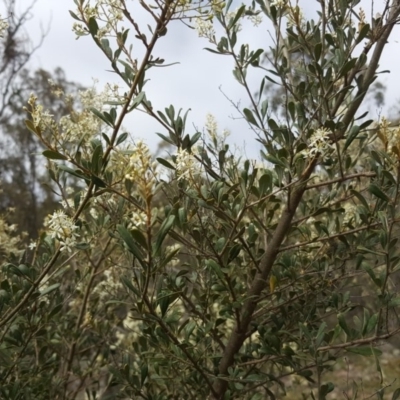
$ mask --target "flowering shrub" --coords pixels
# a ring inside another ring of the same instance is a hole
[[[384,119],[375,126],[362,112],[364,98],[376,76],[380,57],[400,13],[397,1],[386,4],[379,19],[368,22],[364,12],[348,1],[318,2],[318,19],[307,21],[299,4],[289,1],[259,1],[231,10],[231,2],[160,1],[139,3],[154,23],[143,27],[133,9],[135,5],[123,0],[79,0],[71,13],[77,37],[89,36],[109,60],[115,73],[121,78],[121,87],[106,87],[103,93],[91,88],[74,99],[53,88],[70,105],[71,113],[57,121],[34,94],[27,100],[30,117],[25,124],[47,149],[42,153],[49,163],[49,174],[62,199],[60,209],[47,218],[39,239],[25,251],[18,248],[18,241],[5,252],[0,278],[0,393],[3,398],[49,399],[108,398],[176,399],[246,399],[281,398],[286,391],[285,377],[296,375],[311,383],[302,397],[325,399],[337,389],[324,375],[348,352],[374,357],[381,374],[378,343],[398,334],[400,327],[395,317],[400,302],[396,288],[400,258],[398,248],[399,147]],[[145,91],[147,71],[164,62],[157,55],[157,43],[176,19],[186,22],[213,46],[208,51],[233,58],[233,76],[248,94],[248,107],[237,110],[261,145],[262,162],[236,158],[230,150],[227,131],[220,131],[215,116],[207,115],[204,132],[186,127],[187,114],[171,105],[156,111]],[[143,113],[160,123],[160,138],[169,145],[167,154],[155,160],[144,141],[132,142],[122,127],[127,114]],[[249,18],[259,33],[267,19],[275,29],[275,45],[270,52],[237,42],[240,32],[247,28],[242,19]],[[282,113],[273,116],[264,88],[267,80],[283,89]],[[253,68],[261,69],[265,75],[254,89],[247,80]],[[345,389],[347,397],[357,398],[357,386]],[[354,17],[363,23],[355,28]]]

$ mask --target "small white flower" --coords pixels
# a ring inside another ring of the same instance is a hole
[[[309,139],[308,148],[303,151],[305,158],[312,159],[316,157],[318,154],[322,157],[323,161],[330,150],[335,147],[330,143],[330,139],[331,131],[325,128],[321,127],[315,131]]]
[[[277,8],[284,8],[286,6],[287,0],[273,0],[270,4],[270,6],[273,6]]]
[[[146,225],[147,219],[147,215],[143,212],[139,210],[132,212],[131,222],[133,226],[137,227],[144,226]]]
[[[190,153],[183,149],[179,148],[176,157],[176,171],[178,178],[178,180],[183,179],[188,181],[192,181],[194,177],[198,175],[200,171],[200,167],[199,163],[194,156],[193,153]]]
[[[210,41],[214,39],[215,33],[215,32],[212,21],[208,20],[205,20],[201,18],[196,18],[196,24],[195,28],[197,32],[199,37],[203,37],[209,39]]]
[[[9,26],[9,25],[6,21],[5,19],[1,18],[1,14],[0,17],[0,37],[4,37],[4,34],[7,29]]]
[[[156,183],[157,173],[156,169],[156,165],[152,162],[152,158],[151,153],[148,146],[141,140],[139,140],[131,152],[128,165],[126,169],[125,179],[129,180],[134,181],[139,184],[142,188],[144,192],[146,192],[151,189]]]
[[[47,225],[49,236],[55,238],[59,240],[61,245],[60,250],[62,251],[67,250],[69,253],[76,244],[76,238],[80,236],[76,231],[78,228],[70,217],[65,214],[63,210],[56,210],[45,222],[46,227]]]
[[[97,208],[92,207],[89,212],[93,219],[97,219],[99,215],[97,210],[95,209]]]
[[[304,16],[302,11],[300,7],[299,6],[295,6],[293,7],[289,7],[287,15],[287,23],[288,27],[303,27],[304,25]]]
[[[15,232],[17,229],[17,225],[15,224],[10,225],[8,227],[8,231],[11,232]]]
[[[61,201],[60,199],[60,204],[61,204],[63,208],[68,210],[74,207],[74,200],[72,199],[62,199]]]
[[[60,238],[60,251],[65,251],[66,249],[69,253],[71,252],[73,247],[77,244],[76,239],[74,236],[70,237]]]
[[[348,224],[352,222],[358,222],[359,220],[357,211],[357,207],[354,204],[350,203],[345,203],[343,206],[344,210],[343,221],[344,224]]]
[[[217,126],[218,128],[217,122],[215,118],[212,114],[208,113],[206,116],[206,122],[205,126],[207,131],[211,138],[215,138],[217,135]]]
[[[259,14],[255,15],[252,15],[248,16],[248,18],[252,23],[254,27],[258,27],[262,22],[262,16]]]

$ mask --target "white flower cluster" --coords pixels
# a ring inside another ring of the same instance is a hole
[[[254,27],[258,27],[262,22],[263,20],[261,15],[259,14],[255,15],[250,15],[247,17],[253,25]]]
[[[303,27],[305,22],[304,21],[304,16],[302,11],[300,7],[298,6],[292,6],[288,8],[287,17],[287,23],[288,27]]]
[[[58,98],[62,98],[64,95],[65,94],[63,90],[58,86],[56,82],[55,83],[52,79],[48,79],[48,82],[51,88],[52,93]]]
[[[287,0],[273,0],[270,4],[270,6],[273,6],[277,8],[285,8],[287,3]]]
[[[210,20],[205,20],[202,18],[196,18],[196,23],[195,28],[197,32],[199,37],[202,37],[208,39],[209,41],[213,41],[215,37],[215,32],[212,21]]]
[[[330,150],[334,148],[330,141],[331,131],[325,128],[321,127],[314,132],[309,140],[308,147],[307,149],[303,150],[303,154],[305,158],[312,159],[319,155],[321,156],[322,160],[324,160]]]
[[[174,13],[176,17],[183,16],[184,16],[186,12],[188,12],[191,8],[191,1],[189,0],[177,0],[177,3],[175,9],[175,13]]]
[[[17,235],[15,233],[17,226],[15,225],[10,225],[4,220],[3,216],[0,216],[0,251],[7,254],[12,253],[18,253],[18,246],[21,242],[21,238]]]
[[[124,349],[128,348],[128,347],[132,346],[132,343],[137,341],[142,333],[143,328],[143,324],[141,320],[135,317],[135,315],[130,311],[122,322],[123,328],[117,330],[115,334],[116,338],[116,343],[110,347],[113,349],[120,347]]]
[[[399,157],[400,145],[400,126],[390,127],[391,123],[384,117],[382,117],[379,123],[378,128],[378,136],[383,142],[385,146],[391,153]]]
[[[59,123],[63,133],[64,139],[74,142],[75,141],[79,141],[85,138],[89,139],[95,136],[100,132],[103,122],[90,111],[85,109],[82,113],[72,113],[68,115],[61,117]]]
[[[73,220],[61,210],[57,210],[57,211],[47,218],[44,225],[48,228],[48,232],[50,237],[58,239],[61,245],[60,251],[66,251],[71,252],[72,248],[77,244],[77,238],[80,236],[77,232],[78,228],[75,224]]]
[[[31,94],[28,103],[31,108],[29,111],[31,115],[33,123],[35,127],[39,127],[43,130],[47,129],[46,128],[54,125],[53,115],[51,115],[48,111],[44,110],[43,105],[37,104],[37,97],[33,94]]]
[[[110,268],[103,272],[102,280],[96,285],[92,293],[98,295],[101,302],[105,302],[107,300],[111,297],[115,296],[117,291],[123,288],[123,286],[119,279],[119,275],[115,269],[116,268]]]
[[[84,138],[90,139],[99,134],[104,126],[104,122],[89,109],[94,108],[99,111],[103,111],[107,107],[107,103],[111,101],[119,101],[118,89],[119,89],[117,85],[112,86],[106,85],[103,91],[97,92],[95,85],[97,82],[96,80],[93,87],[86,90],[79,91],[79,103],[82,108],[82,112],[74,112],[61,118],[59,123],[65,139],[69,141],[80,141]]]
[[[207,131],[209,135],[212,139],[216,137],[217,133],[217,129],[218,127],[217,122],[215,118],[212,114],[208,113],[206,116],[206,122],[205,126]]]
[[[130,219],[130,226],[136,227],[138,228],[142,226],[145,226],[147,221],[147,216],[143,211],[139,210],[136,210],[132,212],[132,215]]]
[[[193,154],[193,148],[191,154],[189,152],[180,148],[179,147],[176,157],[176,173],[179,180],[183,179],[187,181],[193,182],[195,177],[200,174],[200,164]]]
[[[97,0],[93,7],[88,4],[84,7],[83,13],[79,16],[86,21],[93,17],[98,23],[99,29],[96,35],[97,39],[100,39],[111,35],[115,35],[118,23],[123,20],[123,14],[120,0]],[[77,38],[90,34],[87,29],[83,24],[75,22],[72,28],[73,32],[77,35]],[[75,13],[79,15],[79,12]]]
[[[344,210],[343,223],[347,225],[351,223],[359,223],[360,219],[359,214],[357,208],[354,204],[347,202],[343,205]]]
[[[0,17],[0,37],[4,37],[4,34],[7,29],[9,26],[9,25],[6,21],[6,20],[1,17],[1,14]]]
[[[208,134],[215,146],[220,147],[225,143],[226,139],[230,134],[230,132],[226,129],[222,130],[222,135],[218,133],[218,126],[217,122],[215,118],[212,114],[208,113],[206,116],[206,120],[205,127]]]
[[[134,181],[144,182],[150,185],[154,185],[156,182],[157,173],[156,170],[157,164],[153,162],[150,151],[147,145],[140,139],[136,144],[131,153],[129,160],[128,168],[127,168],[126,164],[124,167],[128,169],[125,176],[125,178]]]
[[[214,14],[222,12],[225,6],[225,2],[220,0],[211,0],[211,8]]]

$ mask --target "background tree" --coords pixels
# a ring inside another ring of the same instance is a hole
[[[59,118],[71,111],[71,105],[61,101],[58,92],[72,93],[78,89],[78,85],[67,80],[62,69],[58,68],[52,74],[42,69],[32,72],[25,70],[19,72],[17,88],[7,107],[7,117],[3,119],[0,126],[1,130],[3,148],[0,160],[0,169],[3,193],[0,204],[0,210],[4,213],[12,207],[16,211],[8,215],[9,223],[16,224],[19,232],[26,232],[31,239],[36,238],[45,216],[54,209],[60,198],[60,194],[57,188],[51,186],[48,177],[45,160],[38,159],[38,155],[44,150],[42,143],[35,137],[30,134],[24,123],[26,117],[25,100],[32,93],[38,93],[41,97],[44,106],[50,110],[53,115]],[[59,193],[55,197],[54,193]]]
[[[49,181],[45,167],[46,163],[38,160],[38,153],[43,150],[42,144],[34,137],[30,135],[24,123],[26,112],[24,108],[27,98],[32,91],[40,95],[45,106],[51,109],[52,113],[59,118],[70,110],[59,99],[53,89],[55,84],[60,90],[71,92],[77,89],[77,84],[68,82],[62,69],[57,69],[53,74],[40,69],[33,73],[29,67],[29,62],[32,56],[41,45],[47,33],[43,32],[38,44],[33,44],[25,30],[26,22],[31,18],[36,1],[27,4],[22,12],[17,12],[16,0],[4,0],[7,28],[0,44],[0,52],[2,56],[0,60],[0,133],[1,137],[0,158],[0,172],[2,192],[0,204],[0,211],[3,215],[7,213],[8,224],[16,225],[18,232],[26,232],[31,239],[36,237],[41,226],[45,215],[55,208],[57,200],[54,196],[50,187],[41,184]],[[53,84],[49,84],[49,80],[53,80]],[[10,209],[15,211],[10,213]]]

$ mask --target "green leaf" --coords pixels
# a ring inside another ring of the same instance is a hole
[[[245,4],[244,6],[243,4],[238,10],[236,13],[236,14],[231,21],[230,21],[227,29],[230,30],[237,22],[240,19],[244,12],[246,8]]]
[[[63,307],[63,303],[59,303],[61,304],[56,305],[50,312],[47,316],[47,319],[50,320],[53,316],[57,314],[61,311]]]
[[[62,170],[70,174],[86,181],[89,182],[89,178],[80,170],[73,170],[73,169],[61,164],[57,166],[59,170]]]
[[[270,118],[268,121],[268,124],[270,128],[273,132],[274,134],[275,132],[280,130],[280,128],[277,123],[276,123],[274,119]]]
[[[354,140],[356,138],[360,131],[360,127],[356,125],[354,125],[350,130],[350,131],[347,136],[343,151],[345,151],[350,145]]]
[[[116,146],[117,146],[122,143],[127,139],[128,135],[128,134],[129,133],[125,132],[121,134],[118,138],[116,142]]]
[[[277,84],[275,85],[280,85],[280,84],[271,78],[267,75],[265,75],[265,78],[272,83]]]
[[[111,144],[110,139],[105,133],[102,133],[102,136],[104,140],[105,140],[108,145],[109,145]]]
[[[262,175],[259,180],[259,189],[260,197],[262,197],[271,192],[272,184],[272,177],[270,173],[266,173]]]
[[[72,17],[73,18],[78,21],[82,21],[74,12],[70,11],[69,12]]]
[[[111,48],[109,44],[109,40],[107,39],[101,39],[101,46],[102,48],[109,60],[112,60],[113,58],[113,53]]]
[[[106,116],[102,113],[96,109],[92,107],[90,109],[91,112],[108,125],[108,126],[113,127],[113,125],[112,121],[108,120]]]
[[[320,392],[319,390],[319,395],[321,400],[326,398],[326,395],[333,391],[335,387],[333,383],[332,382],[328,382],[328,383],[321,385]]]
[[[157,161],[164,166],[170,169],[175,170],[175,167],[170,163],[166,160],[162,158],[156,158]]]
[[[314,48],[314,52],[315,60],[318,61],[319,61],[322,51],[322,43],[320,42],[316,44]]]
[[[356,64],[357,60],[357,58],[353,58],[346,62],[345,64],[342,68],[339,76],[343,76],[347,74]]]
[[[297,372],[297,375],[299,375],[303,377],[308,381],[312,383],[315,383],[315,381],[312,377],[313,373],[311,370],[303,370],[305,371],[301,371]]]
[[[277,158],[272,155],[268,154],[266,154],[263,152],[261,152],[262,155],[265,159],[273,164],[281,166],[281,167],[286,168],[286,164],[284,162]]]
[[[377,324],[379,315],[380,314],[376,313],[369,318],[367,323],[364,329],[363,334],[368,334],[374,330]]]
[[[197,132],[191,137],[190,142],[190,147],[191,147],[198,141],[202,134],[201,132]]]
[[[172,140],[164,135],[160,133],[156,133],[159,137],[168,143],[172,145],[173,145],[177,144]]]
[[[364,265],[363,268],[368,274],[372,280],[378,288],[381,288],[382,284],[382,282],[380,278],[376,276],[374,272],[370,266],[368,265]]]
[[[253,53],[250,58],[248,62],[252,65],[255,66],[257,66],[259,62],[259,58],[260,56],[264,51],[263,49],[259,49]],[[264,82],[264,79],[261,81]],[[259,93],[262,94],[262,91]]]
[[[131,291],[138,296],[140,296],[140,294],[138,290],[133,286],[131,281],[127,276],[123,275],[120,279],[121,281],[124,285],[126,287]]]
[[[370,193],[371,193],[375,196],[385,201],[385,202],[389,202],[390,200],[388,196],[375,184],[371,183],[368,189]]]
[[[246,119],[250,124],[254,125],[259,128],[258,124],[254,116],[252,111],[246,108],[243,111],[244,114]]]
[[[147,364],[143,364],[141,367],[141,385],[143,386],[147,378],[148,374],[148,366]]]
[[[90,244],[86,242],[79,242],[81,243],[77,243],[74,247],[77,249],[82,250],[86,250],[90,249]]]
[[[91,181],[98,187],[103,188],[107,187],[107,184],[102,179],[97,176],[93,174],[92,176],[91,174]]]
[[[91,17],[89,20],[88,25],[89,31],[94,37],[97,33],[99,28],[98,27],[97,20],[96,22],[95,18]]]
[[[343,313],[339,313],[337,317],[340,326],[347,335],[350,336],[351,333],[349,328],[346,322],[345,317]]]
[[[369,206],[365,198],[358,192],[352,189],[351,188],[350,193],[353,195],[360,201],[367,211],[369,211]]]
[[[31,277],[32,279],[32,274],[33,270],[30,269],[27,265],[23,264],[22,264],[18,266],[18,268],[22,273],[24,275],[30,279]]]
[[[98,144],[95,148],[92,155],[91,166],[91,170],[92,170],[94,174],[98,174],[101,169],[102,163],[103,149],[101,144]]]
[[[356,44],[360,43],[368,34],[370,30],[370,25],[368,24],[364,24],[359,33],[358,37],[356,39]]]
[[[368,346],[362,346],[358,347],[346,348],[347,352],[352,352],[350,353],[358,354],[364,356],[371,356],[375,354],[375,355],[380,356],[382,353],[382,351],[378,349]]]
[[[331,34],[326,34],[325,37],[325,39],[330,46],[335,47],[336,47],[335,43]]]
[[[316,336],[315,345],[316,348],[320,347],[321,344],[324,338],[325,334],[325,330],[327,326],[327,325],[324,321],[320,326]]]
[[[148,244],[145,236],[139,229],[135,228],[133,228],[130,233],[136,242],[144,248],[147,249]]]
[[[35,135],[40,136],[39,133],[39,127],[36,127],[33,122],[34,121],[29,120],[25,120],[25,124],[28,129],[35,134]]]
[[[175,215],[170,215],[162,224],[158,233],[158,235],[154,250],[153,251],[153,256],[157,255],[166,236],[168,232],[172,227],[174,223],[175,219]]]
[[[67,160],[68,158],[66,156],[55,151],[50,150],[46,150],[41,153],[46,157],[46,158],[58,160]]]
[[[392,396],[392,400],[396,400],[400,399],[400,388],[397,388],[393,394]]]
[[[208,267],[215,272],[218,277],[222,280],[225,278],[220,266],[214,260],[210,259],[209,258],[206,262],[207,267]]]
[[[58,288],[59,288],[61,284],[59,283],[57,283],[47,287],[40,292],[40,297],[44,296],[52,292]]]
[[[133,100],[130,107],[130,110],[132,110],[134,109],[141,104],[145,97],[145,92],[140,92]]]
[[[118,225],[117,230],[122,239],[125,243],[128,249],[136,258],[143,267],[145,267],[144,255],[140,248],[136,245],[131,234],[127,228],[122,225]]]
[[[213,49],[209,48],[203,48],[206,50],[212,53],[216,54],[220,54],[222,53],[221,51],[217,51]]]

